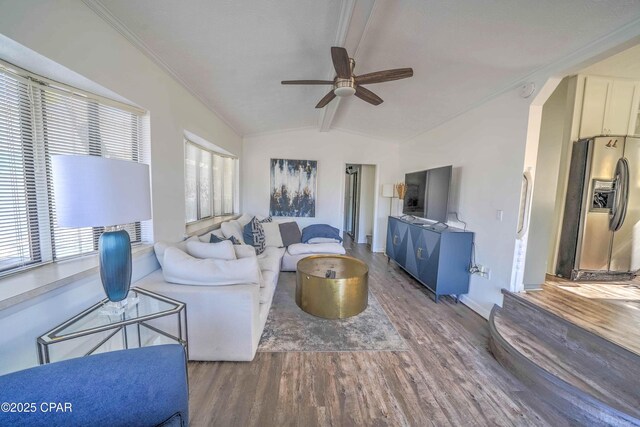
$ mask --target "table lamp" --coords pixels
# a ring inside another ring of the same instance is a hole
[[[145,164],[96,156],[82,155],[55,155],[51,157],[52,163],[53,185],[57,222],[59,227],[105,227],[105,231],[100,235],[98,249],[101,281],[105,292],[115,308],[124,309],[131,281],[132,267],[130,236],[121,226],[151,218],[149,166]]]

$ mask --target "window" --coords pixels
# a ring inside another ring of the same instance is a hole
[[[232,214],[234,210],[235,178],[236,158],[208,150],[186,139],[185,144],[185,190],[186,212],[186,222],[190,223],[211,217]]]
[[[143,128],[143,113],[130,107],[52,82],[45,82],[25,71],[3,66],[0,62],[0,275],[28,267],[97,251],[98,240],[103,228],[61,228],[57,226],[55,204],[52,192],[51,154],[78,154],[102,156],[135,161],[146,161],[148,154],[141,143]],[[145,232],[141,223],[126,225],[133,242],[140,242]]]

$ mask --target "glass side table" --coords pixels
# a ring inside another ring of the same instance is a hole
[[[77,357],[117,350],[180,342],[184,347],[188,357],[186,304],[134,286],[129,293],[129,298],[137,298],[139,303],[127,306],[121,314],[109,314],[104,306],[109,300],[105,299],[37,338],[38,359],[41,364]]]

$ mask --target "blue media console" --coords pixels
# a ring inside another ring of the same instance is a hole
[[[387,233],[386,254],[389,259],[393,260],[418,281],[434,293],[436,304],[441,295],[454,295],[457,301],[460,295],[468,293],[469,285],[473,238],[473,233],[450,227],[446,228],[442,225],[429,225],[423,222],[406,220],[396,217],[389,217]]]

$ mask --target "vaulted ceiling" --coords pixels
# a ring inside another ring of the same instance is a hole
[[[242,135],[312,126],[340,128],[391,140],[402,140],[434,127],[498,90],[563,57],[624,25],[640,19],[640,2],[636,0],[487,0],[479,1],[457,0],[272,0],[187,0],[84,0],[171,73]],[[330,53],[331,45],[344,45],[356,61],[356,74],[392,68],[413,67],[414,78],[367,86],[386,101],[376,108],[352,96],[331,104],[323,112],[313,107],[331,87],[324,86],[281,86],[280,81],[287,79],[327,79],[333,76]]]

